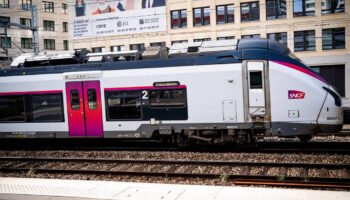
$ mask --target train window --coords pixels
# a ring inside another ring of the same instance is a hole
[[[260,71],[253,71],[255,72],[250,72],[250,89],[261,89],[263,88],[262,81],[262,72]]]
[[[70,91],[71,95],[70,93],[71,98],[70,96],[71,100],[71,109],[74,110],[80,110],[80,102],[79,91],[76,89],[74,89]]]
[[[96,110],[97,108],[97,103],[96,90],[94,89],[88,89],[87,91],[88,105],[88,109],[91,110]]]
[[[62,98],[62,94],[41,94],[39,95],[32,95],[32,113],[33,121],[36,122],[48,122],[46,121],[55,122],[62,122],[63,120],[63,115]]]
[[[8,96],[0,96],[0,121],[3,122],[24,122],[25,120],[24,100],[24,96],[22,95],[10,95],[12,96],[6,95]]]
[[[183,89],[173,89],[169,90],[156,90],[150,91],[150,105],[153,107],[184,107],[186,104],[186,99],[185,90]]]
[[[106,94],[107,98],[107,117],[109,120],[132,119],[141,119],[141,92],[139,91],[115,91],[111,92],[107,92]]]

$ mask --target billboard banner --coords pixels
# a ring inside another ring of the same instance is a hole
[[[98,37],[117,35],[133,34],[138,33],[151,32],[166,31],[166,9],[165,0],[70,0],[70,23],[71,39],[78,39]]]

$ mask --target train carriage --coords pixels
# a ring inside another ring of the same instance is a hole
[[[96,56],[85,59],[83,54],[75,54],[74,63],[62,65],[55,59],[41,61],[49,66],[34,67],[29,57],[21,62],[15,61],[17,67],[0,71],[0,138],[18,137],[33,138],[64,138],[83,137],[151,139],[166,139],[175,143],[194,141],[207,143],[249,142],[260,136],[277,136],[286,137],[297,136],[303,140],[307,140],[314,134],[322,132],[330,133],[340,131],[343,122],[342,103],[339,94],[323,78],[306,66],[283,45],[271,40],[260,39],[258,40],[233,40],[225,43],[224,47],[206,41],[200,44],[171,47],[168,59],[163,50],[157,52],[162,59],[147,59],[147,52],[129,52],[112,57]]]

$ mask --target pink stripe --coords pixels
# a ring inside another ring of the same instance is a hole
[[[0,93],[0,95],[17,95],[32,94],[41,94],[56,93],[62,93],[62,90],[54,90],[50,91],[36,91],[20,92],[10,92]]]
[[[327,81],[326,81],[321,77],[314,73],[306,69],[296,65],[290,64],[292,63],[287,63],[279,61],[271,61],[285,66],[286,66],[299,71],[309,75],[310,76],[311,76],[319,80],[328,85]]]
[[[182,88],[186,88],[186,85],[181,85],[177,87],[159,87],[147,86],[131,87],[114,88],[107,88],[103,89],[106,91],[117,90],[136,90],[151,89],[171,89]]]

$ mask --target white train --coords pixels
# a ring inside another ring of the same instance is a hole
[[[79,60],[70,56],[50,57],[51,61],[43,58],[34,60],[27,55],[14,62],[14,66],[25,66],[26,62],[29,67],[13,68],[0,71],[0,138],[18,137],[38,138],[101,137],[105,138],[166,139],[173,142],[195,141],[207,143],[249,142],[260,136],[276,136],[287,137],[296,136],[303,140],[310,139],[312,135],[322,132],[329,133],[338,131],[342,128],[343,120],[342,103],[339,94],[321,77],[306,66],[283,45],[271,40],[259,39],[257,40],[240,40],[224,41],[224,47],[217,42],[209,42],[177,45],[170,49],[169,57],[178,57],[163,59],[145,59],[148,52],[126,52],[111,54],[107,57],[99,54],[85,58],[81,54]],[[61,59],[74,60],[75,64],[57,65]],[[52,66],[32,67],[34,62]],[[86,62],[93,61],[118,61],[116,62]],[[158,51],[158,55],[163,53],[162,57],[166,57],[163,51]]]

